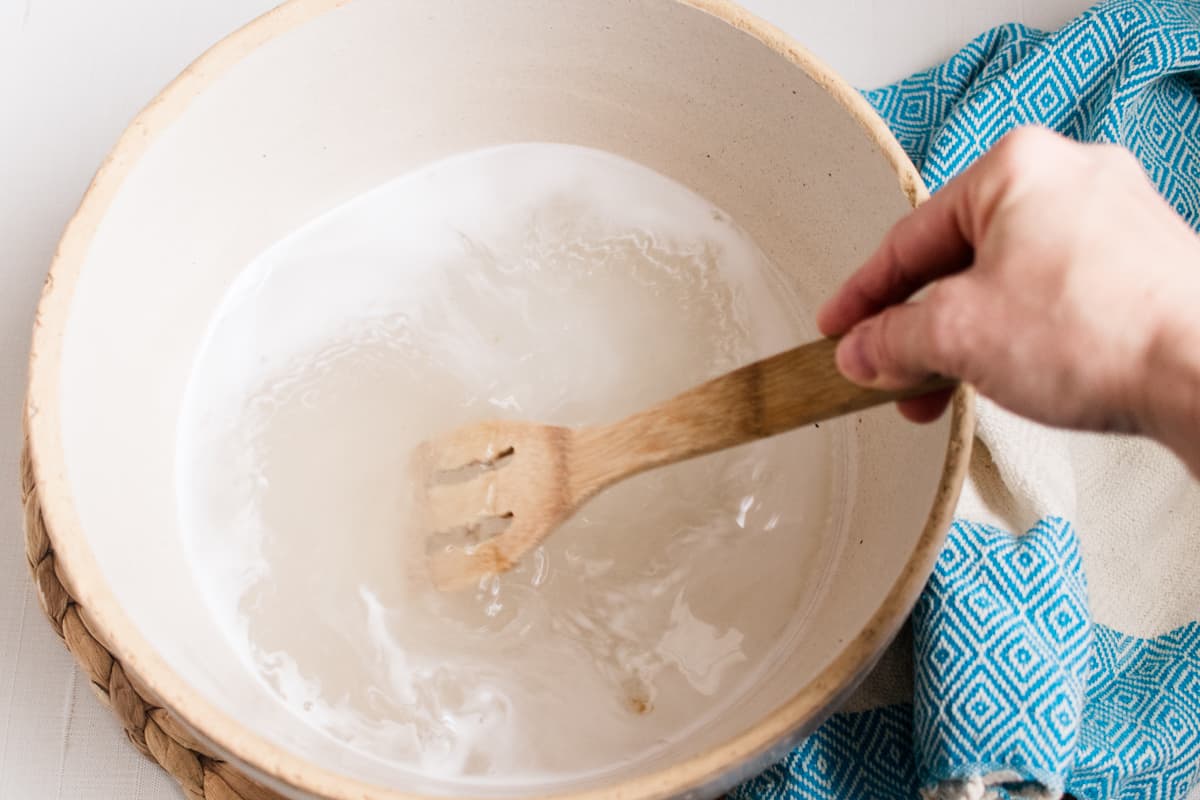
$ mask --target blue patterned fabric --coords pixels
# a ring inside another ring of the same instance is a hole
[[[1182,800],[1200,781],[1200,621],[1150,640],[1129,636],[1100,625],[1089,625],[1075,530],[1063,520],[1047,519],[1022,538],[963,521],[955,522],[932,581],[914,616],[917,686],[913,703],[835,715],[783,761],[729,794],[740,800],[913,800],[921,791],[974,775],[1010,769],[1013,779],[995,789],[996,798],[1053,796],[1064,790],[1080,800]]]
[[[834,715],[814,734],[782,761],[729,794],[735,798],[763,798],[769,800],[820,798],[856,800],[912,800],[917,794],[918,784],[912,746],[913,706],[908,704],[885,707],[867,712]]]
[[[1033,783],[1060,793],[1075,759],[1086,685],[1092,630],[1082,566],[1072,527],[1063,520],[1049,519],[1019,537],[991,527],[959,521],[914,612],[915,688],[914,738],[918,777],[922,786],[1006,770],[1016,773],[1008,783]]]
[[[915,683],[913,703],[834,716],[782,762],[730,793],[736,799],[909,800],[917,796],[957,798],[964,779],[998,773],[1005,779],[992,790],[994,797],[1056,797],[1062,792],[1090,800],[1181,800],[1200,779],[1200,621],[1153,639],[1137,639],[1091,621],[1074,527],[1067,520],[1045,519],[1024,535],[958,519],[913,619]],[[1200,229],[1200,3],[1196,0],[1107,0],[1053,34],[1008,24],[978,37],[944,65],[867,94],[934,191],[1018,124],[1041,123],[1080,140],[1120,143],[1137,155],[1165,197],[1192,226]]]
[[[1112,798],[1184,798],[1192,786],[1200,785],[1200,621],[1153,639],[1139,639],[1096,625],[1094,648],[1089,664],[1090,684],[1085,701],[1075,771],[1066,788],[1080,800],[1108,800]]]
[[[1120,143],[1137,155],[1162,192],[1182,216],[1200,226],[1200,22],[1200,4],[1191,0],[1110,0],[1097,5],[1057,33],[1048,34],[1018,25],[1002,26],[980,36],[942,66],[866,94],[914,162],[932,192],[967,166],[1012,128],[1022,124],[1042,124],[1078,140]]]

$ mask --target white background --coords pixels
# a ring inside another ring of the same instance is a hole
[[[178,800],[182,792],[127,743],[114,718],[93,696],[69,656],[44,619],[26,570],[17,484],[20,417],[32,315],[39,289],[59,234],[95,170],[130,118],[167,82],[210,44],[275,4],[273,0],[0,0],[0,800]],[[890,81],[940,61],[972,37],[997,23],[1019,21],[1054,29],[1089,5],[1089,0],[744,0],[745,6],[794,35],[858,86],[867,87]]]

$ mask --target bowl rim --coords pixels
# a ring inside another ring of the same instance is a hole
[[[75,285],[92,237],[124,179],[156,136],[219,76],[264,43],[352,0],[287,0],[213,45],[174,79],[132,120],[96,173],[61,238],[51,263],[35,316],[24,421],[33,476],[48,537],[55,552],[59,576],[83,612],[89,629],[130,675],[178,720],[261,780],[279,788],[340,800],[424,800],[428,797],[371,784],[316,766],[252,731],[211,704],[168,666],[117,603],[85,539],[67,484],[58,402],[63,336]],[[941,550],[967,470],[974,430],[974,389],[963,384],[952,401],[950,433],[937,492],[920,537],[896,581],[862,630],[847,642],[815,677],[759,722],[726,741],[687,759],[602,787],[542,795],[579,800],[608,797],[649,799],[686,793],[714,794],[749,776],[812,730],[873,666],[912,610]],[[883,121],[862,95],[791,37],[728,0],[662,0],[691,7],[719,19],[782,56],[822,87],[860,126],[891,167],[913,207],[929,197],[918,172]]]

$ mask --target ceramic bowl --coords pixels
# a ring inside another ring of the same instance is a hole
[[[237,660],[195,588],[180,537],[174,485],[175,428],[189,368],[219,300],[244,264],[307,220],[418,165],[458,152],[507,142],[556,141],[607,149],[681,181],[727,211],[807,296],[825,296],[870,252],[890,225],[925,196],[918,175],[886,128],[858,94],[786,36],[723,0],[293,0],[224,40],[184,72],[135,119],[102,167],[61,241],[37,316],[26,421],[35,477],[60,574],[96,634],[143,689],[213,750],[287,796],[365,799],[455,793],[454,785],[417,784],[299,724]],[[569,796],[639,798],[713,795],[765,766],[829,713],[873,664],[910,612],[939,552],[963,478],[972,428],[968,389],[962,389],[949,415],[931,426],[907,425],[893,409],[878,409],[851,421],[858,490],[840,498],[841,536],[825,590],[802,642],[722,719],[656,760],[565,791]]]

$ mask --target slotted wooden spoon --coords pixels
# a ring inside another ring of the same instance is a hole
[[[890,391],[863,388],[846,380],[835,367],[835,340],[822,339],[745,366],[613,424],[576,429],[518,421],[493,421],[465,426],[418,447],[426,524],[432,533],[459,531],[469,540],[507,524],[501,532],[471,544],[445,545],[429,554],[430,576],[443,591],[468,586],[485,576],[507,571],[601,490],[635,474],[878,405],[927,394],[954,385],[952,380],[935,376],[908,390]]]

